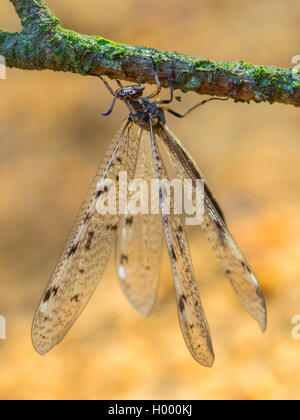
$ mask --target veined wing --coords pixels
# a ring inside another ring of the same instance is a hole
[[[150,205],[149,194],[151,190],[151,179],[155,179],[155,172],[152,158],[151,143],[148,135],[143,135],[141,139],[137,164],[134,179],[142,181],[147,187],[145,199],[147,200],[148,214],[133,214],[129,211],[127,215],[121,217],[118,234],[116,253],[116,260],[119,280],[125,294],[131,303],[142,315],[147,316],[149,315],[155,303],[157,287],[160,272],[162,244],[162,224],[160,214],[151,214],[150,209]],[[143,194],[142,185],[139,186],[139,192],[129,195],[129,201],[137,194],[136,199]]]
[[[188,244],[183,225],[179,216],[174,213],[174,207],[172,198],[170,201],[170,214],[165,214],[165,208],[164,199],[166,195],[162,180],[168,178],[152,129],[150,133],[151,139],[153,156],[157,178],[159,181],[159,193],[163,224],[172,270],[174,283],[177,299],[178,314],[181,327],[187,346],[195,360],[203,365],[208,367],[212,366],[214,360],[214,356],[209,328],[201,301],[196,283]]]
[[[129,181],[134,173],[136,163],[139,139],[135,135],[131,122],[125,122],[120,130],[113,139],[109,147],[77,217],[65,248],[43,295],[35,315],[32,328],[32,339],[34,347],[40,354],[44,354],[61,341],[85,307],[96,287],[102,275],[106,265],[118,226],[119,218],[118,212],[114,214],[99,214],[96,208],[97,200],[108,195],[110,187],[105,184],[108,179],[118,184],[118,172],[126,169]]]
[[[204,215],[204,219],[201,226],[211,245],[221,265],[228,276],[237,295],[245,309],[257,320],[263,332],[266,328],[266,311],[265,302],[262,290],[253,273],[249,265],[236,244],[231,235],[218,208],[216,209],[216,203],[208,189],[205,189]],[[193,185],[196,185],[195,179],[204,179],[196,164],[175,136],[166,126],[162,126],[161,135],[170,159],[177,173],[177,176],[182,179],[189,177],[194,181]]]

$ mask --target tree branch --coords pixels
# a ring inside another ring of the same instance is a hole
[[[235,101],[278,102],[300,106],[300,73],[295,73],[290,69],[285,69],[263,66],[258,66],[247,63],[214,62],[177,53],[170,53],[149,48],[115,43],[99,36],[86,36],[61,27],[57,18],[51,14],[43,0],[10,0],[19,16],[22,23],[22,32],[13,34],[0,30],[0,55],[5,57],[7,66],[30,70],[42,70],[46,69],[77,73],[83,75],[106,75],[115,79],[120,79],[142,83],[154,83],[151,60],[151,55],[156,63],[162,86],[168,87],[172,72],[171,68],[173,62],[175,78],[174,87],[185,92],[191,90],[197,93],[232,97]]]
[[[57,18],[53,16],[48,8],[44,2],[39,0],[9,0],[14,6],[17,13],[20,18],[23,28],[23,33],[29,33],[36,28],[40,27],[45,26],[45,27],[49,26],[58,25],[59,22]]]

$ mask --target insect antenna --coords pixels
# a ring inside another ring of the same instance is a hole
[[[114,97],[114,98],[110,107],[105,113],[102,113],[102,116],[106,116],[110,115],[113,110],[114,106],[115,106],[116,100],[117,98],[115,93],[111,87],[105,80],[101,75],[97,75],[103,82],[104,83],[106,87],[109,91]],[[121,87],[122,87],[121,83],[117,80],[118,85]]]
[[[115,95],[114,98],[110,107],[106,112],[101,114],[102,116],[106,116],[110,115],[113,110],[114,107],[116,102],[117,98]]]

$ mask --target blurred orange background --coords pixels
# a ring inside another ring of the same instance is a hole
[[[224,210],[230,229],[254,270],[265,292],[269,320],[267,332],[262,336],[256,324],[240,305],[199,228],[194,227],[188,231],[196,276],[211,330],[216,358],[213,368],[207,369],[197,364],[189,354],[180,331],[168,257],[165,249],[158,298],[151,318],[145,320],[131,308],[119,287],[113,257],[92,300],[63,342],[43,358],[34,352],[30,337],[30,328],[36,306],[63,247],[77,211],[109,141],[126,115],[126,109],[122,103],[108,119],[100,116],[111,104],[111,98],[98,79],[71,74],[7,69],[7,80],[0,80],[1,97],[0,106],[0,225],[1,231],[0,252],[0,313],[7,319],[7,340],[0,341],[0,399],[298,399],[300,395],[300,342],[292,338],[292,317],[300,313],[300,234],[299,108],[278,104],[242,104],[214,102],[181,121],[169,115],[168,124],[196,159]],[[228,1],[224,0],[180,1],[99,0],[72,1],[47,0],[48,5],[64,27],[88,34],[98,34],[114,41],[180,52],[213,60],[246,61],[256,64],[292,67],[291,58],[299,53],[299,31],[300,5],[298,0]],[[1,0],[0,28],[19,32],[20,24],[9,0]],[[190,93],[183,96],[182,103],[173,105],[180,111],[199,101],[199,96]]]

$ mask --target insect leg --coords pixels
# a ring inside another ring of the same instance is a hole
[[[101,75],[97,75],[103,82],[112,95],[115,96],[115,93],[109,84],[105,80]]]
[[[157,73],[155,64],[153,59],[151,56],[151,59],[153,67],[153,71],[155,79],[155,80],[157,87],[148,97],[148,99],[151,99],[159,95],[161,91],[161,86]]]
[[[202,101],[199,103],[195,105],[184,113],[185,114],[181,114],[167,107],[162,106],[161,108],[166,111],[179,118],[183,118],[185,117],[194,110],[199,107],[210,101],[215,100],[222,100],[224,101],[229,99],[227,98],[219,98],[214,97]]]
[[[154,101],[158,104],[168,104],[172,102],[173,100],[173,95],[174,91],[173,84],[175,78],[174,75],[174,65],[172,60],[172,77],[170,81],[170,98],[165,100],[156,99],[158,100]]]

